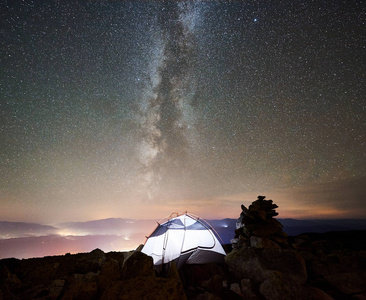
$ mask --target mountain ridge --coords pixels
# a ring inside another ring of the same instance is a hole
[[[121,218],[109,218],[107,219],[94,220],[83,222],[76,222],[62,223],[58,225],[59,227],[33,223],[0,221],[0,259],[12,257],[21,258],[41,257],[52,255],[62,255],[68,252],[72,253],[85,252],[89,252],[96,248],[99,248],[106,252],[111,251],[122,251],[134,249],[145,242],[147,236],[154,230],[157,220],[137,220]],[[304,233],[322,233],[334,231],[366,230],[366,219],[316,219],[312,220],[278,219],[283,224],[283,230],[290,236],[295,236]],[[230,244],[230,240],[234,237],[237,219],[226,218],[224,219],[217,219],[207,220],[209,224],[213,227],[220,237],[223,244]]]

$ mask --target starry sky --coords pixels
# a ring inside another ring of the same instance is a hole
[[[0,220],[48,223],[92,220],[113,217],[143,219],[164,217],[173,212],[189,211],[205,218],[237,218],[241,211],[240,204],[248,205],[260,195],[265,195],[279,205],[280,218],[365,218],[366,150],[366,76],[366,5],[361,1],[58,1],[1,1],[0,5],[0,140]]]

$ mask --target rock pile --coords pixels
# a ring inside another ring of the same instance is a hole
[[[356,236],[360,239],[366,232],[354,233],[354,237],[350,238],[352,233],[348,233],[342,236],[339,232],[334,234],[321,236],[305,234],[295,237],[288,238],[282,230],[282,224],[272,217],[279,215],[275,210],[278,206],[271,200],[265,200],[265,196],[258,196],[258,200],[254,201],[248,208],[242,205],[242,211],[237,223],[233,245],[233,251],[227,255],[225,262],[232,280],[231,286],[235,286],[236,293],[246,299],[264,299],[268,300],[287,299],[316,299],[320,300],[343,299],[366,299],[366,289],[361,282],[366,282],[366,273],[362,266],[366,258],[365,252],[357,247],[360,243],[340,242],[340,238],[345,242],[347,237],[354,241]],[[354,249],[349,249],[351,244]]]
[[[279,248],[288,246],[287,235],[282,229],[283,225],[277,220],[272,218],[278,215],[275,209],[279,207],[270,200],[265,200],[265,196],[258,196],[258,200],[254,201],[247,209],[244,205],[241,205],[242,211],[240,217],[237,222],[237,228],[235,232],[235,238],[232,240],[233,248],[247,247],[266,248]]]
[[[366,256],[364,241],[366,237],[366,231],[353,231],[351,232],[334,232],[322,234],[304,234],[291,238],[292,242],[287,249],[245,247],[237,248],[228,254],[225,261],[231,280],[231,288],[235,287],[236,293],[246,299],[264,299],[268,300],[287,299],[314,299],[318,300],[345,299],[366,299],[366,270],[365,266]],[[296,246],[295,250],[292,246]]]

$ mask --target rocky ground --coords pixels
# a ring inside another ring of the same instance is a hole
[[[88,253],[19,260],[15,259],[4,259],[0,261],[0,299],[243,299],[366,299],[366,254],[364,243],[366,236],[366,231],[353,231],[351,232],[332,232],[325,234],[304,234],[289,238],[289,244],[286,249],[275,247],[269,242],[262,238],[253,239],[253,246],[243,247],[233,250],[228,254],[224,265],[209,264],[205,265],[187,265],[178,272],[174,267],[164,276],[155,274],[151,258],[138,251],[105,253],[98,249]]]

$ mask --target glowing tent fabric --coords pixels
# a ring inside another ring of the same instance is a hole
[[[142,252],[152,257],[155,265],[158,268],[164,264],[174,261],[179,269],[184,264],[201,264],[213,262],[220,263],[224,261],[225,252],[221,244],[209,224],[195,216],[186,213],[170,219],[166,222],[158,225],[152,234],[148,238],[142,250]]]

